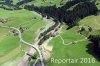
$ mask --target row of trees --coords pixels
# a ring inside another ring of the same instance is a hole
[[[48,34],[44,35],[42,39],[41,38],[38,44],[39,45],[41,45],[43,42],[51,37],[51,34]]]
[[[23,1],[19,1],[16,5],[18,7],[24,4],[35,0],[21,0]]]
[[[43,36],[47,35],[46,34],[54,29],[56,28],[54,27],[57,27],[59,23],[57,22],[52,26],[50,27],[42,33],[40,34],[39,39]]]
[[[65,5],[61,7],[62,11],[64,9],[68,9],[73,6],[77,4],[77,3],[90,1],[91,0],[69,0]]]
[[[54,37],[54,34],[50,31],[54,30],[54,32],[59,31],[57,30],[61,27],[62,23],[59,24],[57,21],[53,26],[49,27],[47,30],[40,34],[39,38],[40,40],[38,44],[40,45],[46,40],[51,37]]]
[[[1,2],[0,0],[0,4],[4,5],[8,5],[8,6],[12,5],[13,1],[14,0],[2,0]]]
[[[13,4],[13,0],[2,0],[0,3],[1,4],[3,5],[1,6],[0,7],[1,8],[3,8],[7,10],[17,10],[21,9],[20,6],[24,4],[35,0],[20,0],[15,4]]]

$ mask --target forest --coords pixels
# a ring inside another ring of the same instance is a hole
[[[33,5],[35,4],[31,5],[27,5],[23,8],[30,10],[33,10],[43,15],[43,17],[46,16],[49,18],[50,17],[54,18],[54,19],[59,21],[60,22],[64,22],[70,27],[66,28],[69,29],[73,27],[73,26],[77,26],[78,25],[78,21],[88,16],[93,15],[97,15],[98,11],[98,7],[97,9],[96,5],[94,1],[93,2],[87,1],[78,1],[74,0],[76,1],[70,1],[68,2],[63,6],[57,8],[56,5],[52,6],[42,7],[44,6],[38,7]]]

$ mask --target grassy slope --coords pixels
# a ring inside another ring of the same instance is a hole
[[[52,53],[52,58],[59,59],[66,59],[73,58],[71,59],[76,58],[76,59],[83,58],[93,58],[93,56],[87,53],[86,50],[87,50],[86,46],[87,46],[89,42],[88,41],[84,41],[80,42],[75,45],[76,44],[67,45],[69,46],[65,45],[62,44],[62,40],[61,39],[57,37],[58,38],[54,38],[50,43],[50,45],[53,45],[53,53],[52,51],[53,55]],[[64,39],[66,44],[67,43],[71,41],[77,40],[84,39],[84,37],[80,35],[75,32],[77,29],[77,27],[75,27],[69,30],[65,30],[65,28],[62,29],[63,34],[62,32],[61,35]],[[91,64],[87,63],[79,63],[79,62],[75,64],[63,63],[65,64],[61,63],[63,64],[58,64],[49,62],[49,66],[96,66],[100,65],[100,64],[95,58],[96,62],[97,63],[92,64],[91,62]]]
[[[80,21],[80,25],[85,26],[90,26],[95,29],[100,29],[100,15],[96,16],[91,16],[87,17]]]
[[[77,59],[82,58],[94,58],[94,57],[86,52],[87,48],[85,47],[87,46],[89,42],[87,41],[85,41],[77,43],[77,45],[72,44],[72,45],[65,46],[62,44],[62,40],[59,38],[54,38],[50,43],[52,46],[53,44],[53,50],[52,54],[53,52],[52,58],[64,59],[67,58],[65,59],[74,58],[79,58]],[[80,21],[80,25],[83,26],[92,26],[90,27],[95,28],[99,30],[100,28],[100,15],[96,16],[91,16],[87,17]],[[69,41],[77,40],[83,38],[80,36],[76,34],[78,33],[75,33],[77,29],[74,27],[74,29],[68,30],[66,31],[65,29],[61,30],[64,32],[62,33],[61,34],[66,43],[71,42]],[[87,63],[82,63],[84,64],[79,63],[73,64],[67,64],[69,63],[65,64],[67,63],[63,64],[58,64],[49,62],[49,66],[96,66],[100,65],[99,60],[98,62],[95,58],[96,62],[97,63],[92,64],[91,62],[91,64]],[[100,3],[97,7],[100,9]],[[100,2],[99,0],[97,1]]]
[[[0,19],[4,18],[8,19],[8,23],[2,24],[0,22],[0,25],[13,26],[19,28],[21,26],[28,28],[23,34],[22,34],[25,41],[32,43],[34,42],[34,38],[35,38],[37,34],[36,35],[36,31],[45,25],[45,23],[41,20],[40,16],[38,16],[35,14],[26,10],[11,11],[0,9],[1,13],[0,11]],[[0,64],[6,62],[6,61],[12,59],[10,58],[14,58],[19,52],[20,54],[20,49],[15,50],[15,49],[19,47],[19,40],[17,36],[9,35],[9,30],[8,29],[4,29],[0,28],[0,60],[4,59],[2,60],[4,61],[0,61]],[[33,15],[34,17],[35,15],[36,19],[32,20]],[[13,53],[14,49],[15,51],[17,51]]]
[[[13,0],[13,4],[15,4],[20,1],[18,0]]]
[[[85,51],[87,50],[86,46],[88,43],[88,41],[81,42],[76,45],[72,45],[74,44],[68,46],[64,46],[62,43],[61,39],[57,37],[58,38],[55,38],[49,43],[54,46],[53,50],[52,54],[53,52],[53,56],[51,57],[58,58],[78,58],[83,57],[92,58],[94,57],[90,55]],[[74,29],[72,29],[68,31],[67,32],[64,28],[62,31],[64,32],[61,34],[65,41],[67,43],[74,40],[82,39],[83,37],[79,35],[75,35],[78,33],[74,32],[76,29],[75,27]],[[94,22],[94,18],[97,18],[97,21],[99,21],[99,16],[95,17],[96,16],[90,16],[84,19],[80,22],[82,26],[83,24],[83,22],[84,22],[84,26],[85,25],[89,26],[88,25],[92,26],[96,28],[99,28],[99,25],[95,22],[94,24],[93,20]],[[100,65],[100,63],[99,62],[95,62],[97,63],[90,65],[92,64],[78,64],[80,63],[76,64],[58,64],[60,65],[56,64],[49,63],[49,66],[74,66],[72,65],[77,66],[85,66],[83,65],[90,66],[96,66]],[[43,2],[40,0],[36,0],[38,1],[32,2],[36,4],[34,5],[41,6],[47,6],[57,4],[58,7],[59,5],[60,0],[59,1],[57,0],[53,0],[54,1],[53,4],[51,4],[47,2]],[[32,33],[32,32],[29,33],[24,33],[22,34],[27,36],[23,38],[26,38],[24,39],[30,42],[30,41],[26,39],[30,39],[26,37]],[[99,10],[100,9],[100,5],[98,5]],[[20,16],[19,18],[17,17],[19,20],[21,18],[22,19]],[[29,28],[31,24],[29,24],[28,26]],[[19,26],[20,23],[16,24]],[[10,24],[8,25],[12,25],[12,23]],[[14,21],[13,25],[14,24],[15,23]],[[29,29],[32,30],[32,29],[33,28]],[[47,0],[50,1],[51,1],[51,0]],[[28,3],[31,4],[32,4],[32,3]],[[7,16],[6,14],[5,17]],[[86,21],[87,22],[85,22],[83,21]],[[11,15],[13,15],[12,13]],[[23,15],[25,15],[24,13]],[[19,16],[18,14],[17,16]],[[91,22],[93,23],[90,23]]]
[[[100,4],[100,0],[97,0],[97,3],[99,3],[99,5],[96,6],[100,9]]]
[[[47,0],[44,2],[41,0],[36,0],[35,3],[36,6],[46,6],[55,5],[55,3],[58,7],[60,5],[60,1],[62,0]],[[51,1],[52,4],[50,4]],[[33,3],[34,3],[34,2],[33,1]]]
[[[46,0],[44,1],[40,0],[37,0],[33,1],[27,4],[34,4],[36,6],[51,6],[56,5],[58,7],[62,6],[60,4],[61,0]],[[64,4],[69,0],[63,0],[63,4]]]

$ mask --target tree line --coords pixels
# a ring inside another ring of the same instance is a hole
[[[97,15],[98,9],[96,6],[95,2],[93,1],[94,2],[90,2],[89,0],[82,2],[84,1],[80,1],[74,0],[75,1],[70,1],[64,5],[65,6],[59,7],[57,9],[56,5],[52,6],[46,6],[48,7],[43,6],[39,7],[32,5],[27,5],[23,8],[30,10],[33,10],[37,12],[42,14],[43,16],[47,15],[45,16],[51,17],[57,20],[59,20],[59,22],[64,22],[70,27],[68,29],[74,26],[78,25],[78,21],[81,19],[83,19],[83,18],[88,16],[91,15]]]
[[[90,44],[91,48],[88,48],[92,51],[92,55],[94,53],[96,56],[97,57],[99,58],[96,58],[100,60],[100,35],[90,35],[88,38],[90,42],[91,40],[91,46]]]
[[[24,4],[35,0],[20,0],[15,4],[12,3],[15,1],[11,0],[2,0],[0,3],[2,6],[0,6],[0,8],[2,8],[8,10],[18,10],[23,9],[19,7]]]
[[[23,0],[21,1],[20,1],[16,3],[16,7],[18,7],[24,4],[35,0]]]
[[[60,23],[60,25],[59,25],[59,22],[55,22],[55,24],[54,25],[50,27],[42,33],[40,34],[38,39],[40,39],[39,43],[38,44],[41,45],[46,40],[49,39],[50,37],[54,37],[54,35],[50,32],[55,29],[55,32],[61,27],[62,23]],[[56,28],[58,26],[58,28]],[[59,25],[59,26],[58,25]],[[56,29],[55,28],[56,28]]]

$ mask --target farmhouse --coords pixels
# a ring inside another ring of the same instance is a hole
[[[0,19],[0,23],[7,23],[9,21],[6,19]]]

